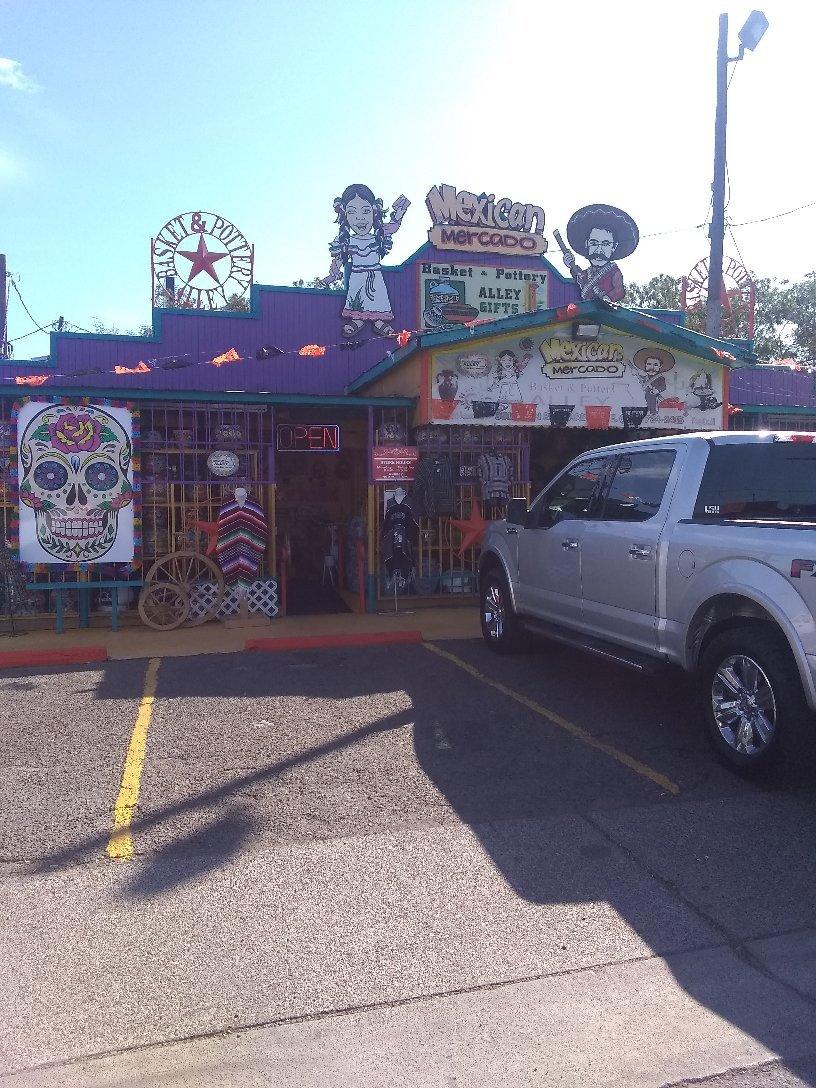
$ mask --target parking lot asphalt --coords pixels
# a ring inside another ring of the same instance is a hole
[[[0,728],[5,739],[0,777],[0,909],[9,922],[1,937],[0,997],[9,1011],[0,1031],[1,1066],[19,1083],[68,1084],[68,1064],[48,1081],[50,1064],[252,1026],[268,1031],[301,1019],[451,1000],[572,978],[600,1015],[597,971],[637,972],[636,964],[659,964],[685,1002],[676,1019],[678,1038],[689,1032],[688,1055],[679,1045],[662,1064],[626,1067],[619,1083],[669,1084],[784,1058],[775,1075],[802,1069],[816,1048],[816,871],[812,863],[816,821],[816,768],[811,754],[755,783],[739,779],[715,763],[702,736],[690,684],[673,672],[645,679],[544,643],[517,657],[497,657],[472,640],[445,644],[164,659],[158,665],[132,815],[133,859],[113,861],[106,855],[123,771],[145,695],[145,660],[36,673],[13,669],[0,678]],[[502,1008],[545,1001],[540,994],[509,990],[483,1013],[499,1033]],[[659,1012],[647,1005],[624,1030],[647,1043]],[[567,1082],[580,1071],[577,1040],[557,1056]],[[734,1044],[703,1045],[718,1024]],[[548,991],[546,1006],[576,1002]],[[603,984],[612,994],[624,975]]]

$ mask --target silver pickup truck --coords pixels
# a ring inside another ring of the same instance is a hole
[[[519,648],[530,633],[551,637],[642,671],[667,662],[696,675],[708,735],[720,757],[740,772],[761,767],[814,721],[816,688],[816,436],[797,433],[733,432],[686,435],[611,446],[584,454],[571,463],[531,503],[511,499],[505,519],[489,526],[480,559],[481,624],[486,644],[500,653]]]

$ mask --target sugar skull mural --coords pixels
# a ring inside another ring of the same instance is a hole
[[[132,451],[132,416],[127,410],[92,405],[71,407],[30,402],[20,409],[18,420],[20,486],[20,559],[27,562],[64,563],[129,561],[134,557]]]

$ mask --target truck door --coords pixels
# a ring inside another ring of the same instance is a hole
[[[624,454],[618,458],[595,517],[585,523],[581,548],[582,570],[583,629],[587,632],[646,650],[654,650],[657,643],[657,575],[658,547],[673,489],[673,475],[679,468],[678,449],[662,448]]]
[[[593,456],[584,459],[568,468],[536,501],[530,511],[526,526],[518,533],[518,608],[526,614],[570,626],[579,626],[581,614],[581,545],[585,522],[600,487],[606,464],[612,459]]]

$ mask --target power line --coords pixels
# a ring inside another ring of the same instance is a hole
[[[20,304],[37,327],[37,332],[43,333],[48,332],[37,320],[25,304],[25,300],[20,293],[20,287],[18,287],[11,276],[9,278],[14,289],[14,293],[20,301]]]
[[[782,218],[816,206],[816,200],[814,200],[791,209],[772,215],[760,218],[745,221],[733,224],[733,226],[741,227],[768,222]]]

